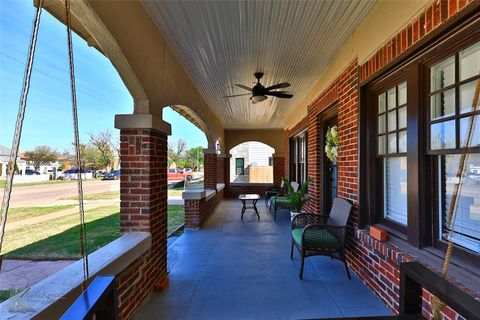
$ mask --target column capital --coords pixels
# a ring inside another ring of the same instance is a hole
[[[217,157],[222,158],[230,158],[233,156],[230,154],[218,154]]]
[[[205,148],[204,150],[203,148],[204,154],[217,154],[216,150],[214,149],[209,148]]]
[[[115,115],[115,128],[120,129],[154,129],[159,131],[167,135],[171,135],[171,125],[168,123],[162,120],[160,116],[155,115],[146,113],[138,113],[136,114],[119,114]]]

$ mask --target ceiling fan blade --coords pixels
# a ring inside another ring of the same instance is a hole
[[[251,95],[251,93],[248,93],[244,94],[240,94],[225,96],[222,97],[224,98],[228,98],[235,97],[244,96]]]
[[[293,96],[293,94],[291,94],[284,92],[268,92],[264,94],[267,95],[268,95],[280,98],[292,98]]]
[[[266,88],[266,91],[277,89],[284,88],[286,88],[290,86],[290,84],[285,82],[286,83],[281,83],[270,86]]]
[[[252,90],[251,88],[244,85],[239,84],[235,84],[235,86],[236,86],[243,89],[250,91]]]

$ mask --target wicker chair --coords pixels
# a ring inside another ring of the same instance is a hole
[[[317,255],[326,255],[332,258],[336,258],[344,262],[348,278],[351,279],[348,267],[346,262],[344,249],[346,228],[350,214],[352,205],[347,201],[340,198],[336,198],[333,203],[330,215],[324,215],[304,213],[299,214],[292,220],[292,237],[290,257],[293,259],[293,250],[295,245],[301,257],[301,264],[299,278],[303,279],[304,259],[307,257]]]
[[[280,208],[287,209],[291,209],[290,204],[289,194],[284,194],[286,195],[280,195],[274,196],[271,198],[270,205],[270,212],[272,208],[273,205],[274,211],[274,220],[276,220],[276,217],[277,209],[282,209]],[[292,180],[291,185],[293,189],[293,192],[297,192],[300,186],[297,182],[293,181]]]
[[[265,206],[268,206],[269,204],[269,200],[274,196],[278,196],[283,194],[284,192],[284,183],[283,178],[280,185],[281,186],[275,185],[267,187],[266,191],[265,192]]]

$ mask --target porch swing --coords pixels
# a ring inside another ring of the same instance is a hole
[[[95,278],[87,288],[89,273],[88,256],[86,250],[86,236],[82,178],[80,173],[77,180],[78,199],[80,224],[79,242],[83,269],[82,294],[61,318],[68,319],[90,318],[95,315],[97,319],[118,319],[118,314],[116,306],[115,287],[115,276],[100,276]],[[10,156],[7,168],[7,177],[1,209],[0,232],[0,270],[2,266],[3,257],[1,253],[12,189],[23,124],[29,90],[38,33],[44,0],[39,0],[35,14],[22,87],[19,108],[17,116]],[[70,0],[64,0],[66,21],[70,84],[71,90],[73,125],[74,136],[75,158],[80,172],[82,171],[78,119],[74,64],[72,41],[71,20]]]

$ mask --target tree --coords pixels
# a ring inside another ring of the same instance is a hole
[[[107,130],[100,132],[97,134],[90,133],[89,135],[90,141],[90,145],[97,149],[100,155],[100,159],[96,159],[96,164],[100,167],[107,167],[105,168],[111,167],[114,161],[114,154],[118,149],[115,145],[114,140],[110,131]]]
[[[41,165],[50,165],[50,163],[55,161],[58,159],[59,155],[56,150],[50,147],[46,146],[37,146],[34,150],[26,151],[24,154],[28,164],[34,166],[35,170],[39,170]]]
[[[169,167],[174,163],[178,166],[183,158],[184,156],[185,151],[186,147],[186,143],[183,139],[179,139],[175,145],[169,143],[168,146],[168,165]]]
[[[194,170],[198,171],[203,165],[204,161],[204,152],[203,147],[199,146],[198,147],[192,148],[186,151],[185,156],[185,163],[184,167],[190,167]]]

